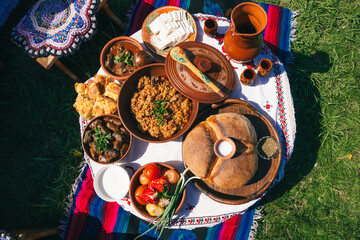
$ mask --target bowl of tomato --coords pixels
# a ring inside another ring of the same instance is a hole
[[[130,181],[129,193],[131,202],[138,213],[149,220],[153,220],[159,216],[171,203],[171,199],[175,196],[175,189],[180,179],[180,174],[174,167],[165,163],[155,162],[144,165],[135,172]],[[186,187],[174,204],[176,208],[175,214],[180,210],[185,200],[186,194]]]

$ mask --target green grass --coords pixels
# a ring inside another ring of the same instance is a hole
[[[296,41],[291,46],[296,60],[290,66],[291,74],[289,78],[296,112],[297,132],[294,153],[285,170],[285,178],[266,194],[262,201],[264,216],[260,221],[256,239],[360,239],[360,150],[359,146],[360,124],[359,88],[360,84],[360,0],[352,1],[325,0],[321,1],[289,0],[277,1],[264,1],[299,11]],[[72,106],[76,96],[72,81],[54,66],[48,72],[26,55],[10,41],[10,31],[35,1],[22,0],[1,29],[0,39],[1,45],[0,83],[1,91],[0,99],[1,119],[0,130],[2,134],[0,142],[1,163],[0,168],[0,229],[12,230],[18,228],[56,226],[62,218],[66,197],[71,191],[71,186],[78,174],[78,167],[82,161],[78,116]],[[101,12],[98,16],[99,30],[94,38],[81,46],[74,56],[64,58],[63,62],[84,80],[94,75],[100,67],[99,60],[100,52],[106,41],[123,33]],[[119,17],[124,18],[131,1],[110,1],[111,6]],[[228,2],[230,8],[232,3]]]

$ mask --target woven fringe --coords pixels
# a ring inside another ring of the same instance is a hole
[[[290,41],[293,42],[296,40],[296,33],[297,21],[296,19],[299,14],[298,11],[293,11],[292,13],[291,22],[291,26]]]
[[[82,161],[78,168],[79,175],[78,176],[75,180],[76,181],[72,184],[72,188],[71,191],[67,197],[67,199],[65,203],[64,212],[64,219],[60,221],[60,226],[59,224],[58,228],[60,231],[60,233],[59,233],[62,239],[64,239],[65,235],[64,237],[65,230],[67,226],[70,217],[72,206],[73,208],[74,200],[74,195],[81,179],[82,174],[86,165],[86,161]]]
[[[261,211],[263,207],[261,205],[259,208],[258,206],[255,210],[254,216],[251,228],[249,235],[249,240],[255,240],[258,226],[258,222],[257,221],[261,219],[264,216],[261,213]]]
[[[290,36],[289,39],[290,40],[289,44],[291,45],[292,42],[296,41],[296,33],[297,21],[296,19],[299,14],[298,11],[292,11],[291,22]],[[290,49],[290,53],[288,57],[287,57],[285,62],[283,63],[286,70],[288,76],[291,76],[291,70],[289,66],[293,61],[294,60],[294,56]]]

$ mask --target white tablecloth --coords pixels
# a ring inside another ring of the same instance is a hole
[[[201,14],[195,14],[194,17],[198,19],[197,24],[198,35],[197,36],[197,41],[208,44],[216,48],[227,57],[234,68],[236,77],[236,84],[235,89],[229,98],[236,98],[246,100],[262,111],[268,117],[272,120],[280,134],[282,140],[283,150],[283,156],[278,175],[273,184],[282,179],[284,172],[284,168],[285,164],[289,159],[293,150],[295,137],[296,127],[293,103],[289,82],[284,66],[272,52],[264,45],[260,55],[254,61],[255,67],[263,57],[271,60],[273,64],[272,70],[268,76],[264,77],[257,76],[254,82],[251,86],[245,86],[240,83],[239,78],[240,74],[247,66],[243,64],[238,64],[233,61],[226,55],[221,38],[210,38],[203,34],[203,29],[204,19],[209,16]],[[180,228],[192,229],[198,227],[210,227],[245,211],[261,199],[257,199],[241,205],[227,205],[216,202],[200,192],[191,182],[187,187],[187,196],[184,204],[182,208],[178,213],[177,218],[174,224],[173,228]],[[170,142],[158,144],[144,142],[135,138],[129,153],[119,164],[127,170],[130,175],[141,166],[150,162],[166,162],[172,165],[180,171],[184,170],[181,153],[182,137]],[[143,219],[143,217],[135,211],[127,195],[127,197],[118,202],[124,209]],[[229,27],[230,22],[225,18],[217,18],[219,27],[218,32],[224,34]],[[96,177],[98,171],[104,166],[91,161],[85,154],[85,158],[90,166],[93,176]],[[141,31],[137,31],[132,37],[139,41],[146,50],[142,40]],[[87,122],[80,117],[80,123],[82,132]],[[100,67],[98,74],[105,74]]]

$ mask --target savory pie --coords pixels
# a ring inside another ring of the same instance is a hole
[[[94,75],[94,81],[90,83],[75,83],[75,90],[78,94],[74,106],[77,112],[84,118],[88,120],[100,115],[107,114],[112,114],[116,112],[117,108],[117,101],[119,93],[121,88],[118,84],[114,82],[110,82],[110,78],[106,76],[102,75]]]

